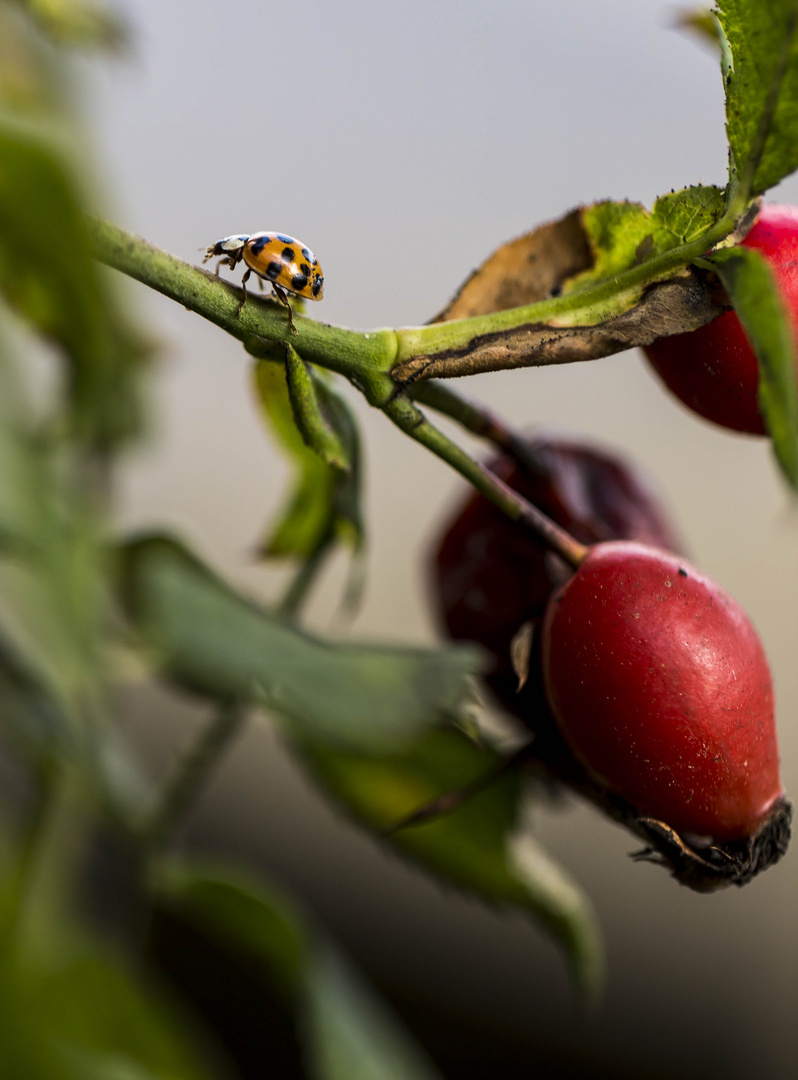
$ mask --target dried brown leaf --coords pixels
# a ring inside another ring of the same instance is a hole
[[[547,223],[501,246],[466,280],[450,303],[429,322],[436,323],[478,316],[542,301],[557,291],[564,281],[594,265],[590,244],[582,223],[582,208],[577,208],[558,221]]]

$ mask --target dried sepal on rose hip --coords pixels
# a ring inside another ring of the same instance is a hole
[[[680,863],[687,884],[707,889],[730,883],[742,884],[784,854],[789,837],[790,808],[781,785],[771,677],[766,657],[753,625],[737,602],[715,583],[675,555],[636,542],[616,541],[592,546],[567,583],[551,597],[543,624],[541,647],[545,693],[566,743],[596,785],[610,796],[615,795],[635,811],[638,833],[644,835],[669,862]]]

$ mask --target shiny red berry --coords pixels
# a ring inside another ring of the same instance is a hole
[[[730,310],[699,330],[660,339],[643,349],[650,363],[671,391],[696,413],[727,428],[753,434],[767,434],[757,401],[758,375],[757,360],[736,314]],[[764,206],[742,245],[760,252],[769,264],[789,315],[795,339],[798,344],[798,207]]]
[[[625,800],[640,816],[656,818],[678,832],[723,843],[751,836],[782,794],[770,672],[764,652],[752,624],[738,604],[716,584],[675,555],[631,541],[613,541],[594,546],[571,578],[550,600],[541,632],[544,689],[563,736],[576,756],[600,785]]]

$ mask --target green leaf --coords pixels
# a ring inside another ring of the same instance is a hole
[[[271,557],[296,556],[308,558],[329,540],[333,522],[333,496],[337,479],[335,471],[329,468],[304,442],[296,426],[287,390],[284,371],[281,365],[270,360],[258,360],[254,369],[256,390],[266,418],[274,434],[295,465],[296,477],[294,490],[278,518],[278,522],[261,548],[263,554]]]
[[[218,867],[191,864],[169,866],[159,880],[158,903],[179,911],[180,915],[223,943],[227,949],[256,959],[273,987],[291,1004],[299,999],[304,971],[309,961],[305,927],[300,913],[283,893],[240,870],[222,870]]]
[[[134,978],[119,961],[92,944],[69,939],[66,934],[51,927],[47,949],[18,951],[12,964],[5,953],[0,970],[0,1058],[3,1076],[32,1080],[210,1080],[210,1076],[171,1005],[155,984]]]
[[[653,245],[654,254],[690,243],[700,237],[722,216],[724,209],[724,192],[716,186],[693,186],[660,197],[656,200],[651,214],[654,240]]]
[[[343,471],[337,470],[337,479],[333,499],[335,515],[335,528],[337,537],[349,543],[358,551],[362,549],[365,539],[365,529],[362,506],[362,457],[360,435],[355,415],[347,400],[318,369],[311,368],[312,379],[322,407],[343,448],[348,467]]]
[[[711,260],[726,290],[757,357],[759,365],[759,406],[772,439],[774,451],[784,473],[793,488],[798,488],[798,390],[796,386],[798,360],[789,317],[768,264],[757,251],[739,246],[718,251]]]
[[[724,50],[723,69],[726,97],[727,136],[730,148],[730,170],[732,185],[743,181],[746,199],[758,195],[798,168],[798,37],[796,30],[798,2],[790,0],[717,0],[718,16],[728,47]]]
[[[12,644],[0,638],[0,700],[3,704],[0,725],[9,739],[8,745],[15,748],[27,759],[42,762],[55,752],[64,751],[63,738],[67,728],[66,719],[51,696],[47,695],[23,659],[18,656]]]
[[[582,222],[588,237],[593,258],[593,264],[591,268],[572,278],[567,284],[565,292],[614,276],[638,262],[638,251],[652,231],[647,209],[639,203],[606,200],[582,208]]]
[[[42,1037],[42,1027],[26,1009],[16,985],[10,986],[7,979],[0,978],[0,1058],[6,1076],[23,1078],[27,1080],[79,1080],[79,1074],[65,1061],[62,1052],[48,1040]]]
[[[201,1080],[209,1075],[201,1065],[198,1051],[194,1050],[180,1029],[166,999],[151,985],[136,984],[119,962],[96,951],[88,951],[42,974],[36,981],[29,998],[29,1006],[40,1019],[49,1038],[62,1049],[66,1060],[82,1067],[80,1075],[150,1077],[166,1080]]]
[[[565,951],[578,987],[587,994],[593,994],[600,984],[602,964],[601,939],[590,902],[568,875],[538,846],[519,831],[520,781],[517,772],[497,779],[454,811],[423,824],[410,826],[391,833],[387,840],[397,850],[447,882],[492,903],[516,906],[531,915]],[[310,740],[298,741],[298,750],[322,785],[355,819],[370,828],[384,832],[440,796],[460,790],[494,770],[501,760],[495,753],[475,747],[457,730],[431,732],[403,752],[380,756],[348,753]]]
[[[8,675],[19,691],[16,704],[41,696],[55,703],[49,719],[59,716],[87,722],[97,703],[104,671],[106,596],[104,574],[106,556],[85,481],[70,447],[46,440],[32,424],[30,403],[16,376],[15,363],[0,340],[0,640]],[[16,719],[24,724],[24,706]],[[39,722],[31,715],[31,724],[39,730]]]
[[[691,242],[699,237],[721,217],[724,207],[723,193],[717,187],[695,186],[660,197],[650,212],[639,203],[603,201],[582,209],[582,221],[589,240],[593,259],[592,267],[568,280],[563,292],[571,292],[611,278],[664,252]],[[606,313],[607,317],[614,313],[620,299],[614,296],[609,302]],[[634,294],[638,299],[643,291],[642,285]],[[625,305],[630,302],[629,296],[622,298]]]
[[[285,343],[285,372],[289,398],[296,425],[306,446],[319,456],[326,465],[344,471],[349,471],[351,466],[347,450],[325,413],[317,386],[318,379],[314,379],[312,369],[299,355],[290,343]]]
[[[249,969],[260,970],[265,980],[286,996],[295,1009],[297,1028],[303,1039],[308,1075],[315,1080],[441,1080],[437,1071],[386,1006],[381,1002],[327,939],[323,939],[293,902],[244,875],[226,875],[202,868],[173,871],[164,878],[161,902],[190,922],[222,948],[247,959]]]
[[[122,550],[120,563],[127,609],[145,638],[157,650],[166,675],[208,696],[258,702],[285,720],[294,731],[365,750],[402,746],[420,731],[453,716],[462,705],[467,693],[466,676],[477,668],[477,657],[471,649],[451,648],[431,650],[329,644],[304,633],[238,595],[172,539],[156,536],[133,541]]]
[[[17,313],[61,347],[67,359],[70,420],[79,437],[103,447],[139,431],[141,421],[137,381],[145,347],[122,318],[91,257],[87,231],[76,181],[52,140],[35,129],[16,124],[7,118],[0,121],[0,290]]]
[[[296,475],[294,490],[276,525],[262,547],[263,555],[274,557],[296,556],[308,560],[339,537],[359,548],[364,540],[361,508],[361,473],[359,436],[354,418],[345,400],[329,383],[307,368],[306,406],[311,395],[337,442],[348,467],[344,470],[328,463],[307,444],[296,422],[296,414],[287,387],[285,365],[269,359],[260,359],[254,367],[255,388],[264,414],[273,432],[294,464]]]
[[[316,1080],[443,1080],[441,1075],[418,1045],[414,1043],[384,1003],[378,999],[340,954],[329,945],[317,950],[313,971],[307,982],[306,1026],[308,1047],[307,1060],[310,1076]]]

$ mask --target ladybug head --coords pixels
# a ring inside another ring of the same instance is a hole
[[[213,245],[207,248],[203,262],[207,262],[210,258],[218,256],[225,256],[232,257],[236,262],[240,257],[240,253],[250,236],[241,234],[229,236],[218,241]]]

